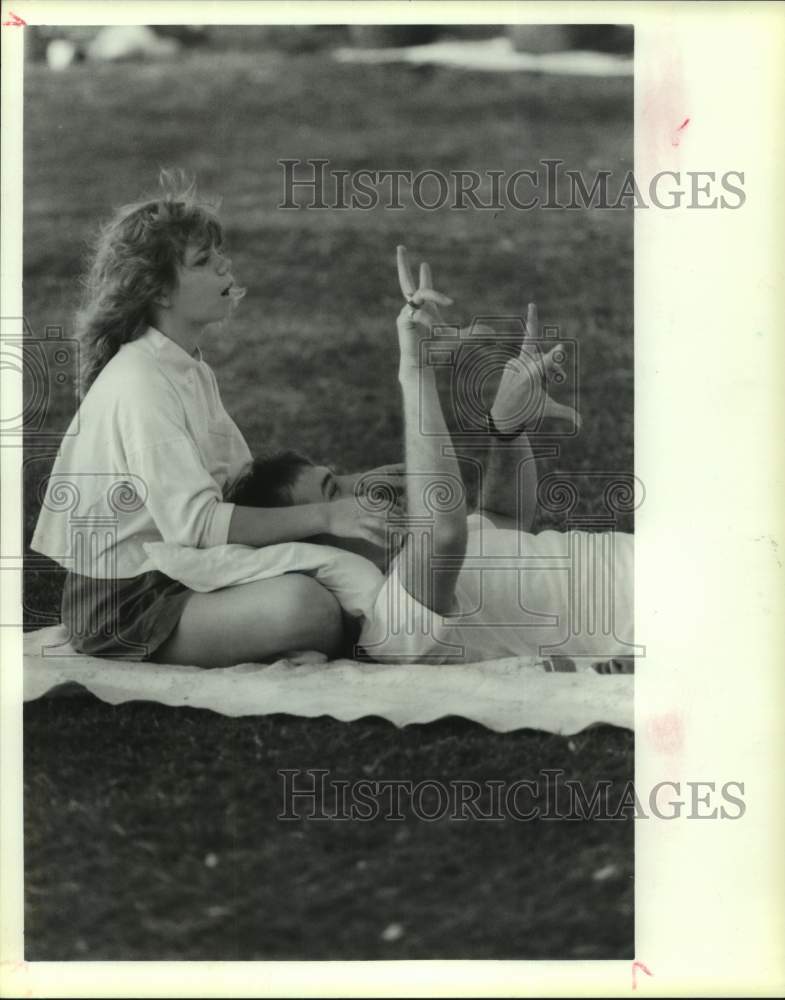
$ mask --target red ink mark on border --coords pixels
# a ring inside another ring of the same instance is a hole
[[[691,120],[688,116],[676,130],[672,140],[672,144],[674,147],[678,147],[680,143],[680,138],[678,134],[687,127]]]
[[[674,755],[682,751],[684,744],[684,727],[681,715],[676,710],[655,716],[648,720],[647,732],[650,742],[659,753]]]
[[[9,16],[11,19],[2,23],[2,26],[27,26],[27,23],[21,18],[17,15],[10,11],[9,12]]]
[[[641,969],[647,976],[652,977],[654,975],[643,962],[637,960],[632,963],[632,989],[637,990],[637,969]]]

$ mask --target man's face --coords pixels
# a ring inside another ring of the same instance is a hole
[[[345,494],[335,475],[328,466],[305,466],[290,489],[293,504],[303,504],[329,502],[341,499]],[[340,537],[324,534],[311,537],[309,541],[332,546],[367,558],[384,572],[387,566],[387,551],[361,538]]]
[[[339,482],[330,468],[325,466],[304,466],[290,489],[293,505],[330,502],[341,498],[342,494]]]

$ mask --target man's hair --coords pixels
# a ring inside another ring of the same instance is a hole
[[[289,450],[264,458],[254,459],[251,469],[234,484],[226,498],[230,502],[242,506],[266,508],[289,506],[293,504],[292,488],[303,469],[314,464],[311,460],[298,452]]]

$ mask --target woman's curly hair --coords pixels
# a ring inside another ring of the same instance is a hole
[[[176,286],[178,265],[183,263],[187,246],[193,244],[206,248],[223,245],[223,230],[217,214],[218,204],[198,199],[194,183],[180,170],[162,170],[160,176],[161,196],[121,207],[109,222],[102,226],[94,245],[91,263],[84,282],[84,295],[75,319],[76,335],[80,343],[80,366],[79,395],[82,400],[101,371],[123,345],[140,337],[151,322],[153,301],[163,292]]]

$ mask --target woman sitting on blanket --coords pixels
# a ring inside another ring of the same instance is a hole
[[[75,321],[81,353],[81,405],[62,440],[30,547],[68,568],[62,599],[62,618],[76,651],[95,655],[215,667],[274,657],[291,648],[310,648],[335,656],[344,647],[343,611],[332,593],[310,576],[294,573],[207,593],[197,593],[155,569],[143,545],[160,541],[206,549],[228,543],[259,547],[323,533],[381,544],[385,533],[385,514],[364,509],[351,491],[335,503],[322,499],[289,508],[258,509],[225,502],[222,492],[246,470],[252,458],[244,438],[222,405],[216,379],[197,346],[208,326],[225,321],[245,291],[236,285],[216,212],[170,175],[161,177],[168,194],[122,208],[100,233],[88,277],[84,304]]]
[[[576,659],[588,666],[604,660],[603,672],[632,672],[632,632],[633,536],[619,532],[593,533],[578,531],[528,533],[535,513],[537,490],[536,466],[522,413],[577,419],[577,414],[548,398],[544,385],[559,373],[560,344],[542,356],[537,348],[537,309],[530,305],[520,357],[506,364],[490,417],[486,458],[478,512],[470,513],[427,351],[420,349],[433,326],[442,322],[437,306],[450,301],[432,289],[429,269],[423,264],[419,288],[414,289],[403,248],[399,248],[400,279],[408,300],[397,320],[400,355],[399,373],[405,421],[406,515],[393,510],[388,525],[393,556],[389,565],[377,548],[364,551],[387,575],[370,598],[355,651],[376,660],[400,662],[466,662],[515,655],[547,657],[561,669],[575,669]],[[243,505],[286,506],[337,500],[342,490],[331,470],[292,452],[254,463],[251,473],[236,484],[234,499]],[[323,539],[335,546],[360,552],[356,540]],[[169,553],[176,573],[179,554]],[[198,574],[209,581],[209,565]],[[372,507],[372,494],[366,495],[365,506]],[[239,551],[232,558],[246,563]],[[178,563],[185,570],[187,557]]]

